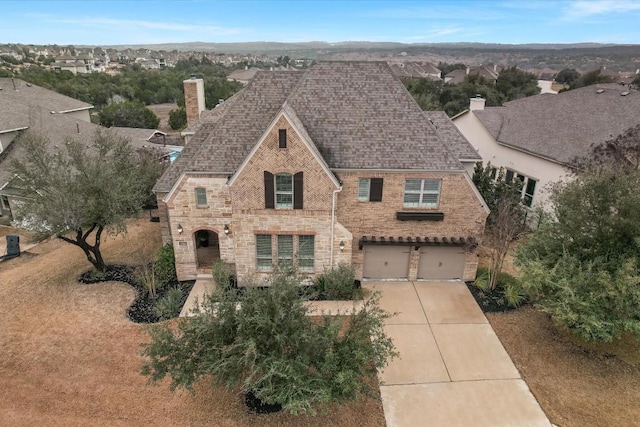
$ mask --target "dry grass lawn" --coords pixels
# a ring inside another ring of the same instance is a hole
[[[511,312],[487,314],[488,319],[521,374],[552,423],[560,427],[615,426],[640,426],[640,341],[629,335],[612,343],[585,343],[577,337],[558,327],[542,312],[529,306]],[[521,273],[514,265],[515,244],[507,257],[503,270],[518,277]],[[489,252],[481,246],[480,266],[489,266]]]
[[[379,398],[366,399],[343,406],[329,406],[317,417],[283,415],[248,415],[239,393],[211,389],[205,384],[199,384],[195,395],[182,391],[170,392],[166,383],[157,386],[147,385],[147,378],[139,374],[141,365],[140,344],[148,340],[144,325],[133,324],[126,316],[126,310],[134,298],[134,291],[126,284],[113,282],[94,285],[79,285],[75,279],[90,266],[78,248],[53,238],[35,247],[19,258],[0,262],[0,394],[0,425],[21,426],[146,426],[150,425],[179,426],[384,426],[384,416]],[[111,263],[134,263],[150,256],[160,245],[158,224],[140,220],[130,224],[128,237],[107,238],[103,244],[105,258]]]

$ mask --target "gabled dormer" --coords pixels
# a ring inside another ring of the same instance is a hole
[[[330,211],[332,193],[341,186],[331,171],[293,109],[285,103],[241,165],[229,181],[234,206],[255,210],[273,210],[282,212],[299,210],[316,211]]]

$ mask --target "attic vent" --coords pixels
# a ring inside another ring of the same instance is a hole
[[[630,94],[630,93],[629,91],[625,91],[621,93],[621,96],[626,96]]]
[[[604,92],[604,89],[599,89],[595,91],[597,92],[595,93],[600,94]]]

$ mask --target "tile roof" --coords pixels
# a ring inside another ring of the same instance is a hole
[[[231,174],[236,170],[285,104],[294,111],[310,137],[331,169],[376,169],[463,170],[462,164],[448,150],[438,134],[404,86],[385,62],[318,62],[303,73],[283,72],[258,72],[248,85],[235,98],[222,114],[207,117],[180,156],[156,184],[156,191],[169,191],[182,173],[189,171],[205,171]]]
[[[482,158],[465,137],[461,133],[444,111],[425,111],[424,113],[427,118],[434,127],[437,133],[450,151],[455,157],[461,160],[474,160],[481,161]]]
[[[506,145],[563,163],[571,163],[575,157],[585,155],[592,146],[606,141],[619,135],[627,129],[640,123],[640,92],[615,84],[597,84],[556,94],[543,94],[508,102],[502,107],[493,107],[472,111],[497,141]],[[625,91],[630,93],[626,96],[620,96]]]

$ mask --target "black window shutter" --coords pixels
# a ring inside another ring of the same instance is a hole
[[[274,178],[273,174],[267,171],[264,171],[264,179],[265,201],[265,209],[271,209],[275,208],[274,182]]]
[[[370,185],[370,201],[375,202],[382,201],[383,185],[383,178],[371,178]]]
[[[299,172],[294,175],[293,185],[293,189],[294,209],[303,209],[303,172]]]

